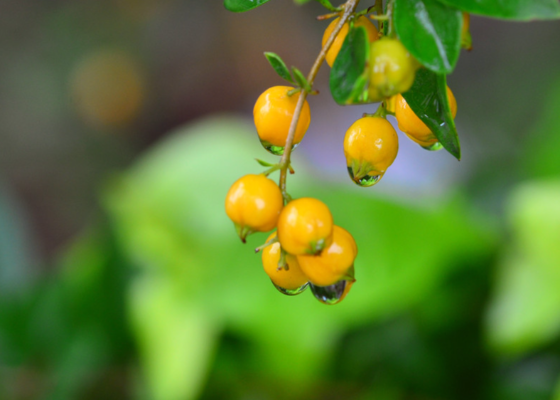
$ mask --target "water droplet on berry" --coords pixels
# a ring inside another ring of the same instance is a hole
[[[429,145],[425,146],[421,146],[425,149],[429,151],[435,151],[439,150],[443,148],[443,146],[439,141]]]
[[[279,156],[283,155],[285,146],[277,146],[273,145],[266,141],[261,140],[261,143],[266,150],[275,155],[279,155]],[[297,144],[296,144],[292,146],[292,150],[293,150],[299,145]]]
[[[279,286],[272,282],[273,284],[280,293],[290,296],[298,295],[307,289],[308,285],[308,283],[306,283],[300,287],[295,289],[286,289]]]
[[[358,179],[355,179],[352,167],[348,167],[348,172],[351,178],[358,186],[365,187],[369,187],[374,185],[375,184],[382,178],[383,174],[374,175],[370,175],[368,174]]]
[[[318,286],[308,283],[314,296],[321,302],[325,304],[330,305],[338,303],[343,297],[348,281],[342,280],[330,286]]]

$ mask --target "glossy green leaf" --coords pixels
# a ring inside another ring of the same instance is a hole
[[[479,0],[475,1],[469,0],[440,0],[441,2],[459,9],[466,12],[490,17],[523,21],[535,19],[556,19],[560,18],[560,3],[556,0]]]
[[[370,48],[365,28],[361,27],[357,27],[350,30],[342,46],[332,67],[329,82],[331,93],[334,99],[337,103],[342,105],[360,103],[360,97],[364,90],[367,82],[366,66],[368,61]]]
[[[326,8],[331,11],[337,11],[337,8],[333,6],[329,0],[315,0],[317,1]]]
[[[447,74],[453,71],[460,53],[462,18],[461,12],[457,9],[443,4],[435,0],[396,0],[394,6],[394,20],[395,28],[399,38],[411,54],[426,67],[437,73]]]
[[[288,68],[284,62],[277,54],[270,52],[265,52],[264,54],[270,64],[280,77],[292,83],[294,83]]]
[[[311,92],[312,89],[310,84],[307,79],[300,70],[295,67],[292,67],[292,72],[296,81],[297,81],[298,86],[308,92]]]
[[[449,104],[447,97],[446,82],[446,76],[441,74],[436,74],[429,70],[423,68],[417,71],[415,81],[411,89],[403,94],[403,96],[413,111],[431,130],[447,151],[460,160],[461,156],[460,145],[459,140],[454,121],[451,115]]]
[[[224,5],[227,10],[234,12],[243,12],[248,11],[261,5],[269,1],[270,0],[224,0]]]

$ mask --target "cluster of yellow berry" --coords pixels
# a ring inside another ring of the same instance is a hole
[[[302,140],[310,124],[310,110],[307,100],[299,98],[304,94],[304,87],[274,86],[261,94],[254,107],[254,120],[259,139],[266,150],[275,155],[288,155],[288,164],[261,164],[272,167],[260,175],[246,175],[234,183],[226,196],[226,213],[233,222],[242,241],[252,232],[266,232],[277,229],[257,251],[262,251],[262,262],[265,271],[280,292],[289,295],[299,294],[309,286],[317,299],[326,304],[336,304],[344,298],[354,282],[354,263],[357,253],[357,246],[351,234],[333,223],[331,212],[323,202],[312,198],[291,199],[282,187],[268,178],[269,173],[289,167],[289,154]],[[395,159],[398,151],[398,134],[385,116],[396,115],[399,127],[408,137],[426,149],[433,150],[441,148],[437,138],[408,105],[401,93],[408,91],[414,82],[416,72],[421,66],[397,38],[380,35],[377,29],[368,17],[361,15],[344,24],[333,39],[333,32],[339,24],[339,18],[332,21],[323,35],[323,49],[330,39],[331,45],[325,55],[328,65],[333,66],[351,26],[365,28],[370,46],[368,70],[368,102],[383,101],[375,114],[365,115],[349,127],[344,139],[344,149],[349,175],[359,186],[371,186],[378,182]],[[453,117],[456,113],[456,102],[449,88],[447,92]]]

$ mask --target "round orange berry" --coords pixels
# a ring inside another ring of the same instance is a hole
[[[349,31],[349,24],[347,21],[343,26],[337,35],[327,53],[325,58],[328,65],[332,67]],[[363,26],[366,30],[369,42],[371,43],[379,38],[379,34],[377,29],[373,23],[365,16],[361,16],[354,20],[354,26],[356,27]],[[329,25],[325,31],[322,40],[323,48],[337,25],[338,25],[340,18],[335,18]]]
[[[354,239],[350,233],[344,229],[335,225],[333,229],[333,234],[331,243],[318,255],[299,255],[297,259],[302,270],[312,284],[318,286],[327,286],[332,285],[341,280],[353,280],[353,272],[352,267],[357,254],[357,247]]]
[[[272,230],[276,225],[283,206],[283,198],[280,190],[276,183],[261,174],[259,175],[250,174],[244,176],[238,180],[232,185],[227,194],[225,204],[226,212],[229,218],[234,222],[237,232],[244,243],[247,235],[254,232],[266,232]]]
[[[398,152],[398,136],[392,125],[385,118],[368,116],[357,120],[347,131],[344,140],[344,151],[347,163],[348,172],[353,181],[360,186],[371,186],[380,180],[388,168],[394,161]]]
[[[284,208],[280,214],[278,222],[278,238],[283,249],[287,252],[294,255],[313,254],[317,254],[330,244],[333,227],[333,220],[332,215],[328,207],[322,201],[312,198],[301,198],[289,202]]]
[[[290,254],[286,254],[285,261],[287,269],[279,265],[281,254],[281,247],[278,241],[262,249],[262,261],[264,270],[278,290],[284,294],[293,295],[301,293],[307,287],[308,279],[301,270],[297,258]],[[276,237],[276,233],[272,233],[268,238],[267,243]]]
[[[261,142],[268,151],[276,155],[283,154],[286,141],[295,110],[300,94],[299,92],[288,96],[288,93],[295,88],[287,86],[275,86],[268,89],[259,96],[253,110],[255,126]],[[294,147],[302,140],[310,124],[310,109],[307,99],[303,105],[296,130],[293,142]]]

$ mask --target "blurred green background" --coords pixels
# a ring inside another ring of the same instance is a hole
[[[353,233],[359,248],[355,284],[346,300],[335,306],[323,306],[307,292],[297,297],[282,296],[272,286],[252,249],[265,241],[265,234],[253,235],[243,247],[222,207],[226,191],[239,176],[261,171],[254,157],[275,161],[260,145],[250,118],[254,101],[264,89],[281,83],[261,53],[271,50],[306,72],[319,50],[322,33],[328,23],[313,19],[324,11],[314,2],[299,8],[290,1],[275,0],[247,14],[228,14],[219,1],[165,0],[91,0],[73,1],[3,0],[0,16],[0,379],[0,399],[135,399],[158,400],[227,399],[525,400],[560,399],[560,59],[558,22],[510,23],[472,16],[473,52],[464,52],[449,83],[459,103],[457,124],[464,152],[460,164],[445,152],[428,153],[401,135],[399,156],[380,183],[371,189],[357,188],[347,177],[341,146],[345,130],[371,106],[338,107],[328,93],[328,67],[323,67],[316,84],[321,94],[310,99],[312,120],[309,132],[292,159],[297,173],[289,178],[289,191],[294,197],[317,196],[331,208],[336,222]]]

